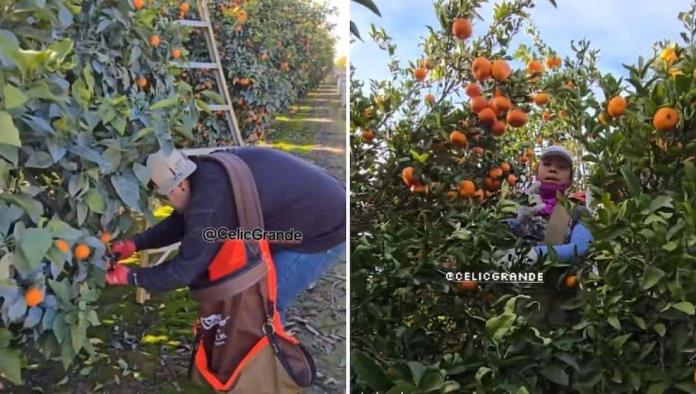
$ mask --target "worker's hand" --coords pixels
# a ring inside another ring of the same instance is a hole
[[[519,255],[514,249],[498,250],[493,253],[493,260],[497,266],[505,268],[510,268],[515,262],[520,262],[525,265],[532,265],[538,262],[539,256],[535,248],[531,248],[529,252],[525,255]]]
[[[126,259],[132,256],[136,251],[136,246],[133,240],[127,240],[123,241],[117,241],[109,245],[112,253],[118,255],[118,260]]]
[[[128,285],[128,274],[130,270],[126,265],[122,264],[116,264],[113,270],[107,271],[106,276],[106,280],[109,285]]]

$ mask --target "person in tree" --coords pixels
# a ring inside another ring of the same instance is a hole
[[[563,147],[555,145],[547,148],[543,151],[536,173],[536,179],[521,197],[527,202],[521,205],[515,218],[506,220],[507,225],[515,236],[524,240],[531,246],[528,253],[520,256],[514,249],[495,252],[494,257],[499,265],[508,267],[517,262],[529,265],[536,264],[548,256],[552,247],[558,261],[570,264],[586,255],[593,238],[591,233],[583,221],[589,211],[583,206],[576,203],[584,203],[584,193],[576,193],[569,195],[572,208],[568,209],[560,203],[558,197],[565,194],[570,189],[573,178],[573,160],[571,154]],[[562,299],[555,291],[559,277],[552,270],[544,281],[548,284],[542,294],[542,309],[538,318],[552,324],[565,321],[564,311],[557,307]]]
[[[127,240],[112,243],[109,249],[122,260],[132,256],[136,251],[160,248],[180,241],[179,253],[175,258],[156,266],[146,268],[132,267],[119,263],[107,275],[107,283],[111,285],[135,285],[154,293],[167,291],[187,286],[193,290],[202,288],[210,283],[207,269],[222,247],[223,239],[215,242],[204,239],[203,232],[206,228],[225,228],[233,231],[240,227],[230,182],[224,167],[215,161],[186,156],[181,151],[173,150],[169,153],[160,151],[149,156],[146,163],[151,175],[150,185],[156,193],[166,198],[175,209],[171,215],[153,227]],[[258,190],[265,230],[279,232],[294,231],[302,235],[301,240],[290,242],[269,242],[273,260],[275,264],[278,290],[277,306],[283,321],[288,307],[297,297],[299,293],[308,287],[342,258],[345,252],[346,226],[346,194],[345,185],[322,168],[284,152],[275,149],[255,147],[240,147],[226,150],[225,154],[235,154],[249,167]]]

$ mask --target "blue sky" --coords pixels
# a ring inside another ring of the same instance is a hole
[[[531,16],[541,34],[542,39],[564,58],[571,54],[570,40],[590,39],[592,48],[599,49],[599,66],[602,71],[622,76],[628,75],[621,63],[636,64],[639,54],[645,57],[652,55],[652,43],[664,39],[683,43],[679,35],[683,28],[677,16],[680,11],[688,11],[691,1],[687,0],[557,0],[557,10],[546,0],[538,0],[536,8],[532,9]],[[371,23],[384,28],[397,46],[396,56],[402,67],[419,57],[420,51],[418,45],[428,33],[426,25],[438,27],[431,0],[375,0],[382,14],[381,18],[373,14],[367,9],[351,1],[351,18],[357,25],[365,42],[357,40],[351,44],[350,62],[357,68],[355,79],[390,79],[384,52],[380,51],[368,35]],[[492,2],[483,6],[480,12],[485,21],[474,20],[474,35],[482,34],[491,18],[493,6]],[[510,48],[515,49],[519,40]]]

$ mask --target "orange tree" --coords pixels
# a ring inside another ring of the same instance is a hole
[[[250,140],[262,138],[266,129],[273,125],[273,119],[287,109],[294,102],[319,84],[332,69],[334,52],[334,41],[329,31],[333,28],[327,22],[326,17],[331,11],[324,3],[300,0],[285,1],[279,0],[249,0],[251,1],[210,2],[210,10],[220,53],[234,107],[243,136]],[[188,59],[208,59],[207,50],[202,37],[197,29],[186,44]],[[229,141],[218,119],[208,118],[203,121],[201,126],[206,129],[206,137],[210,142],[223,143]],[[210,89],[214,83],[213,74],[204,72],[188,73],[188,80],[198,89]]]
[[[360,81],[353,81],[351,96],[351,283],[352,383],[356,391],[417,392],[664,392],[671,390],[694,392],[695,269],[687,248],[694,245],[693,187],[694,41],[693,10],[680,16],[685,25],[684,45],[664,50],[664,43],[657,44],[660,56],[631,67],[625,82],[597,69],[597,52],[586,42],[572,43],[573,56],[562,60],[541,39],[529,16],[532,0],[497,4],[489,29],[475,21],[480,1],[435,1],[435,10],[440,23],[422,42],[423,56],[403,68],[391,61],[392,81],[373,81],[367,93]],[[528,289],[516,286],[447,281],[443,272],[501,270],[491,262],[492,250],[519,245],[500,220],[515,214],[514,190],[529,180],[539,147],[562,142],[585,160],[577,166],[578,183],[592,188],[594,216],[588,221],[596,239],[587,258],[563,265],[552,256],[533,271],[560,272],[558,289],[575,295],[563,307],[580,313],[580,322],[564,327],[536,327],[528,319],[537,306]],[[395,48],[384,31],[372,30],[372,38],[393,59]],[[532,47],[522,45],[512,53],[509,43],[523,29],[531,36]],[[523,62],[523,67],[512,67],[513,59]]]
[[[0,306],[0,373],[14,383],[21,383],[21,369],[29,361],[20,349],[35,346],[47,358],[58,356],[66,368],[75,360],[95,355],[95,346],[88,336],[88,328],[100,324],[96,302],[104,283],[106,242],[136,229],[136,214],[151,219],[149,197],[144,187],[150,176],[141,162],[144,156],[160,148],[198,140],[191,130],[204,105],[193,100],[191,87],[176,80],[170,63],[173,43],[185,40],[185,32],[169,18],[161,16],[159,1],[144,2],[57,0],[35,3],[10,0],[0,3]]]

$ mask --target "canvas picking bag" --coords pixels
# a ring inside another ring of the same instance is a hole
[[[199,383],[206,384],[218,391],[233,393],[300,393],[314,382],[316,371],[312,357],[298,341],[284,330],[276,306],[276,275],[268,241],[225,240],[218,253],[208,267],[209,284],[202,288],[191,290],[192,298],[198,302],[198,319],[194,325],[195,341],[188,375]],[[204,160],[214,160],[223,165],[231,183],[240,226],[249,231],[263,227],[263,218],[255,181],[248,167],[239,157],[228,151],[220,151],[199,157]]]

